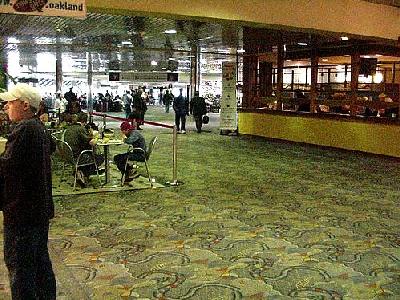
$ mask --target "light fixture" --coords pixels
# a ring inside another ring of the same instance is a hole
[[[133,44],[129,41],[122,41],[121,44],[124,45],[131,45]]]
[[[329,60],[325,58],[322,59],[323,62],[327,62]]]
[[[381,57],[383,55],[379,54],[374,55],[377,57]]]
[[[165,30],[164,33],[169,34],[175,34],[178,32],[174,29],[167,29],[169,30]]]
[[[238,48],[237,53],[245,53],[245,50],[243,49],[239,49]]]
[[[304,42],[298,42],[297,44],[301,46],[307,46],[308,44]]]
[[[151,61],[151,65],[153,66],[157,66],[158,65],[157,61],[153,61],[155,60]]]
[[[340,38],[342,41],[346,41],[349,40],[349,37],[345,36],[341,36]]]
[[[374,82],[377,83],[381,83],[383,80],[383,74],[379,72],[376,72],[373,76]]]

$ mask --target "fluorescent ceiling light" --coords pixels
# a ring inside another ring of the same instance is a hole
[[[307,46],[308,44],[304,42],[299,42],[296,44],[303,46]]]
[[[350,40],[349,39],[349,37],[345,36],[341,36],[340,39],[344,41]]]
[[[325,58],[321,60],[324,62],[327,62],[329,60]]]
[[[131,45],[133,44],[129,41],[122,41],[121,44],[124,45]]]
[[[164,33],[169,34],[175,34],[178,32],[174,29],[167,29],[169,30],[165,30]]]
[[[238,48],[237,53],[245,53],[245,50],[243,49],[239,49]]]

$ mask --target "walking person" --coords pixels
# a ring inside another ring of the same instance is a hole
[[[147,106],[142,97],[143,90],[140,87],[137,91],[132,94],[132,111],[130,117],[131,119],[135,119],[137,123],[137,128],[138,130],[142,130],[142,128],[140,128],[140,125],[144,124],[144,116],[147,109]]]
[[[186,128],[185,130],[186,120],[186,116],[189,115],[189,103],[186,97],[183,97],[182,92],[182,87],[180,90],[180,95],[174,99],[173,104],[173,108],[175,112],[175,123],[178,133],[186,134]]]
[[[0,177],[3,189],[1,203],[4,219],[4,260],[8,270],[12,296],[12,300],[39,299],[56,299],[56,282],[48,251],[48,242],[49,220],[54,217],[54,206],[52,198],[51,162],[50,155],[55,149],[55,144],[43,125],[35,114],[39,107],[41,96],[35,88],[23,83],[19,83],[7,92],[0,94],[0,99],[6,101],[5,109],[14,126],[8,139],[4,153],[0,157]]]
[[[124,107],[125,114],[126,118],[130,118],[129,117],[131,113],[131,107],[132,99],[129,91],[125,91],[122,97],[122,99]]]
[[[202,120],[203,116],[207,113],[206,103],[204,98],[199,96],[199,92],[197,91],[196,91],[190,103],[190,113],[193,114],[197,131],[197,133],[201,133],[202,127]]]
[[[172,94],[169,90],[166,90],[166,92],[164,96],[163,97],[163,103],[165,106],[165,112],[168,113],[169,113],[170,106],[174,99],[173,95]]]

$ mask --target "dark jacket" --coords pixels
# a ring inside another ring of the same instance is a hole
[[[46,129],[38,119],[34,118],[27,120],[23,120],[16,125],[9,136],[4,153],[0,157],[0,175],[3,185],[3,192],[1,202],[4,218],[4,224],[19,226],[27,226],[47,223],[54,215],[54,206],[52,198],[51,160],[50,159],[51,154],[55,149],[55,145]]]
[[[173,108],[176,114],[188,114],[189,112],[189,103],[187,99],[181,95],[177,97],[176,97],[173,102]]]
[[[64,134],[64,141],[68,143],[72,150],[75,158],[77,158],[82,151],[85,150],[90,150],[93,148],[92,147],[89,143],[92,138],[93,138],[85,127],[78,123],[76,123],[67,127]]]
[[[207,112],[207,110],[205,100],[203,97],[200,97],[196,96],[198,97],[193,97],[190,104],[190,113],[196,116],[201,116],[206,114]]]

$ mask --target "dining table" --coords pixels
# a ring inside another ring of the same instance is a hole
[[[104,185],[109,184],[110,182],[110,164],[109,151],[109,147],[113,145],[122,145],[124,142],[121,140],[117,139],[113,139],[103,138],[104,139],[99,139],[96,144],[98,146],[103,146],[104,151],[103,152],[104,157],[105,173],[105,181]]]

